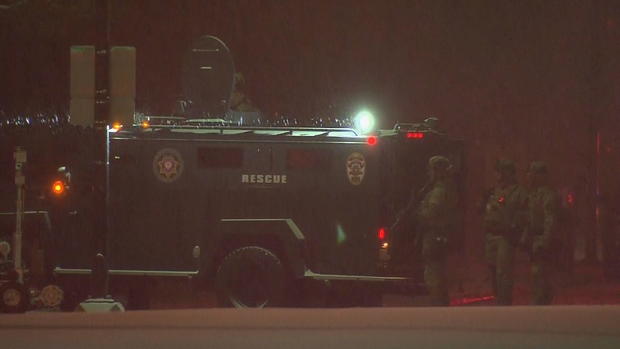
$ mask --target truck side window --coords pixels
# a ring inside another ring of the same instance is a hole
[[[197,150],[198,158],[198,166],[201,168],[241,168],[243,163],[243,149],[241,148],[206,147],[202,147]]]
[[[328,170],[331,165],[332,152],[330,150],[314,149],[288,149],[286,158],[287,164],[286,166],[288,170]]]

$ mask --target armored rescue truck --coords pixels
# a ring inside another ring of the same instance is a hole
[[[107,261],[112,285],[124,285],[119,292],[144,297],[141,293],[154,279],[173,278],[182,283],[190,279],[196,288],[215,290],[221,306],[266,306],[303,304],[304,294],[319,293],[337,304],[378,305],[381,293],[390,285],[406,289],[422,281],[413,253],[413,231],[396,236],[389,229],[397,213],[426,182],[426,163],[431,156],[441,154],[452,158],[458,173],[462,173],[462,143],[436,131],[427,124],[402,124],[390,130],[377,131],[372,135],[361,135],[354,129],[332,128],[239,127],[221,121],[150,117],[133,126],[107,131],[104,179],[94,176],[98,172],[76,162],[63,167],[50,182],[50,201],[40,214],[25,217],[26,231],[36,217],[45,217],[46,228],[36,230],[40,247],[28,249],[44,253],[26,252],[25,269],[32,271],[41,269],[39,275],[64,290],[64,305],[69,309],[88,296],[93,257],[102,251]],[[8,212],[3,232],[10,232],[15,215]],[[319,305],[325,305],[330,300],[319,300]],[[11,243],[9,235],[0,240]],[[118,295],[118,287],[111,294]]]
[[[183,122],[172,125],[155,125],[147,121],[140,125],[109,131],[108,152],[106,256],[111,277],[179,277],[207,281],[204,287],[214,286],[220,305],[248,306],[287,305],[304,280],[318,280],[332,284],[344,283],[358,291],[361,305],[376,302],[381,289],[376,285],[411,280],[412,273],[406,269],[414,262],[403,257],[412,252],[395,249],[394,258],[400,266],[389,263],[391,237],[388,228],[399,208],[405,205],[410,192],[424,185],[427,159],[432,155],[445,154],[460,162],[459,143],[428,129],[397,128],[370,136],[362,136],[352,129],[318,128],[262,128],[227,126],[197,126]],[[58,244],[58,260],[53,271],[61,278],[89,275],[97,239],[96,229],[79,231],[68,226],[61,230],[73,233]],[[399,239],[401,245],[407,244],[407,239]]]

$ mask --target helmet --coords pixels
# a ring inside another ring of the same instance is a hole
[[[547,174],[548,172],[547,166],[545,162],[541,161],[535,161],[531,163],[529,168],[529,172],[535,174]]]
[[[439,122],[439,119],[435,117],[431,116],[429,116],[429,117],[425,119],[423,123],[431,130],[437,130]]]
[[[451,167],[451,163],[449,159],[443,156],[441,156],[437,155],[430,158],[428,163],[430,168],[434,170],[440,170],[446,171]]]
[[[514,162],[510,160],[506,159],[498,159],[495,165],[495,169],[497,172],[515,174],[516,172],[516,168]]]

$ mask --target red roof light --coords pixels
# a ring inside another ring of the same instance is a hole
[[[405,136],[409,139],[423,139],[425,135],[423,132],[407,132],[407,136]]]
[[[377,137],[375,136],[369,136],[367,139],[367,144],[372,146],[377,144]]]
[[[378,231],[377,235],[378,239],[382,241],[385,240],[386,236],[386,228],[380,228]]]

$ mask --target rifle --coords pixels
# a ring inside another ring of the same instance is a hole
[[[418,191],[412,190],[408,204],[396,215],[396,219],[390,228],[390,230],[393,234],[393,236],[397,236],[403,233],[403,230],[416,231],[414,242],[416,251],[421,248],[421,234],[417,234],[417,224],[416,219],[417,217],[416,212],[420,203],[432,187],[432,182],[428,182]]]

